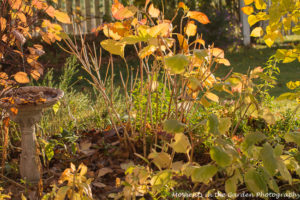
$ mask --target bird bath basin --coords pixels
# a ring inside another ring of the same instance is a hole
[[[0,106],[4,109],[9,113],[10,119],[19,125],[22,136],[21,142],[21,146],[22,150],[20,162],[20,172],[22,179],[23,179],[31,183],[37,183],[40,178],[40,172],[39,167],[40,161],[36,151],[36,143],[35,124],[39,122],[42,116],[42,110],[53,105],[60,99],[63,97],[64,93],[62,90],[46,87],[31,86],[22,87],[13,89],[9,91],[4,94],[3,98],[0,99]]]

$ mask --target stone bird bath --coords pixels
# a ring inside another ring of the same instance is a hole
[[[19,125],[22,136],[21,142],[21,146],[22,150],[20,162],[20,172],[22,179],[23,179],[31,183],[37,183],[40,178],[40,172],[39,167],[40,161],[36,149],[36,143],[35,124],[39,122],[42,116],[42,110],[53,105],[60,99],[63,97],[64,93],[62,90],[46,87],[31,86],[22,87],[13,89],[5,93],[0,100],[0,106],[4,109],[9,113],[10,119]]]

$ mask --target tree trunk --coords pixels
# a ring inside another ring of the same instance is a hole
[[[244,46],[249,46],[250,44],[250,26],[248,22],[248,16],[242,12],[241,8],[245,6],[244,4],[244,0],[240,0],[240,16],[240,20],[242,23],[243,42]]]

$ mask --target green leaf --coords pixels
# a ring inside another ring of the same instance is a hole
[[[151,185],[154,186],[164,186],[170,181],[172,176],[172,172],[169,170],[164,170],[153,176],[150,182]]]
[[[176,120],[166,120],[163,125],[163,130],[164,130],[169,133],[182,133],[184,131],[185,125],[182,123]]]
[[[208,122],[209,133],[212,133],[216,135],[219,134],[219,122],[218,117],[214,114],[210,114],[208,118],[207,124]]]
[[[278,169],[280,173],[283,180],[288,181],[291,186],[292,183],[292,177],[286,166],[282,160],[281,158],[277,158],[277,163]]]
[[[245,138],[242,144],[242,149],[245,150],[246,150],[251,146],[259,142],[263,141],[266,137],[264,134],[260,133],[248,133],[245,137]]]
[[[103,48],[107,51],[111,53],[111,54],[118,55],[124,58],[124,51],[125,43],[117,41],[110,39],[106,39],[108,40],[105,40],[100,43],[102,47]]]
[[[177,133],[174,138],[175,141],[169,145],[174,149],[174,151],[177,153],[188,153],[188,151],[189,151],[191,147],[188,137],[186,136],[182,133]]]
[[[49,144],[48,142],[45,146],[45,153],[47,157],[48,162],[49,161],[53,158],[54,154],[54,151],[53,150],[55,146],[54,144],[49,142]]]
[[[272,178],[274,177],[270,175],[265,168],[261,167],[259,168],[259,172],[263,177],[264,179],[267,183],[270,189],[277,193],[281,192],[280,191],[278,186],[274,178]]]
[[[290,132],[286,134],[285,137],[286,142],[291,142],[296,143],[300,148],[300,132]]]
[[[52,108],[55,114],[57,113],[59,109],[61,104],[59,100],[56,104],[54,104]]]
[[[66,195],[69,189],[70,191],[71,187],[72,186],[64,186],[60,188],[57,192],[54,200],[64,200]]]
[[[207,50],[203,49],[199,50],[200,49],[196,49],[195,51],[194,49],[194,54],[197,58],[202,59],[208,56],[208,54]]]
[[[277,157],[281,155],[282,155],[284,147],[284,145],[278,144],[277,144],[274,150],[274,154],[276,158]]]
[[[274,116],[272,112],[268,109],[265,109],[264,108],[262,117],[267,123],[272,125],[276,123],[275,117]]]
[[[177,55],[166,58],[165,59],[165,63],[166,67],[170,69],[171,73],[176,74],[180,74],[184,72],[186,67],[188,66],[189,62],[188,58],[185,55],[181,54],[177,54]]]
[[[228,194],[235,194],[237,190],[237,186],[238,182],[236,178],[237,177],[232,177],[228,179],[225,181],[225,192]]]
[[[212,160],[216,161],[216,162],[219,166],[224,167],[229,166],[232,162],[232,157],[227,152],[226,153],[224,149],[218,146],[217,146],[210,148],[210,155],[212,159]]]
[[[150,153],[148,157],[149,159],[153,159],[153,163],[160,169],[169,167],[171,162],[171,157],[168,153],[164,152],[158,152],[160,153],[154,152],[152,153]]]
[[[255,194],[260,192],[265,193],[268,191],[267,184],[261,174],[259,174],[253,167],[246,172],[244,176],[244,180],[249,191],[250,191]]]
[[[191,177],[193,182],[201,182],[208,183],[209,181],[217,172],[218,171],[216,166],[208,164],[209,165],[202,166],[198,168],[195,168],[192,173]]]
[[[231,118],[227,117],[228,118],[220,118],[219,121],[219,131],[221,134],[225,134],[228,130],[229,132],[229,130],[231,126]]]
[[[273,176],[275,174],[277,167],[277,161],[274,154],[273,149],[269,143],[265,143],[263,147],[260,152],[260,155],[262,159],[263,165],[269,173]]]
[[[287,92],[282,94],[275,100],[294,100],[299,97],[300,93],[299,95],[299,91],[298,93]]]

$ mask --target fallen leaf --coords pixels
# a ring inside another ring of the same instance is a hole
[[[93,182],[92,185],[98,188],[105,188],[106,186],[106,185],[100,182]]]
[[[112,173],[114,171],[110,168],[104,168],[106,167],[102,168],[101,168],[98,173],[98,176],[96,177],[100,177],[104,176],[109,173]]]

